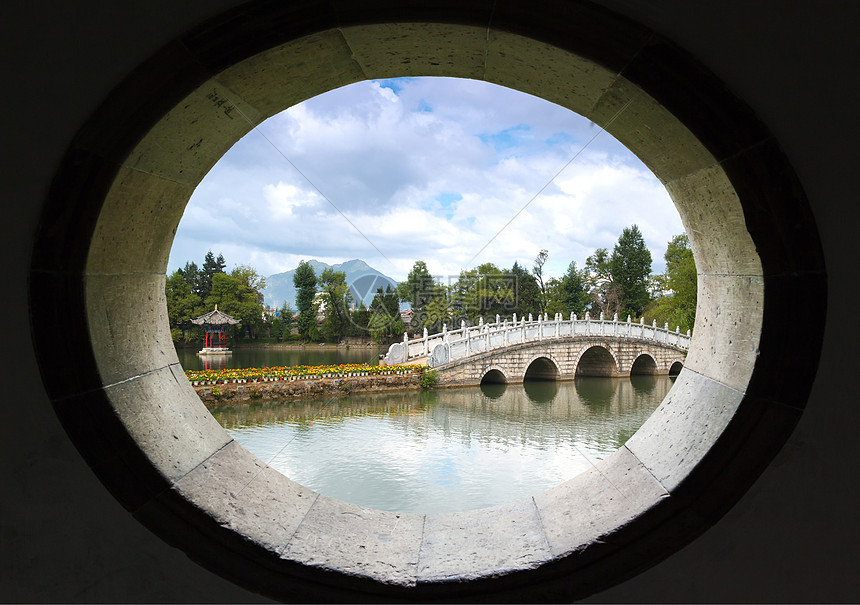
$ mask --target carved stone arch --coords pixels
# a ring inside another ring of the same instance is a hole
[[[522,377],[523,383],[527,378],[548,379],[553,379],[557,380],[562,378],[561,366],[556,357],[551,351],[546,351],[539,354],[533,355],[528,362],[523,365],[522,372]],[[535,366],[536,363],[545,365],[545,368],[540,368]],[[555,375],[551,377],[550,366]],[[545,364],[539,360],[546,360]]]
[[[494,364],[482,370],[480,384],[493,383],[497,383],[506,384],[510,381],[507,372],[503,368],[496,364]]]
[[[655,374],[659,373],[660,367],[658,360],[652,352],[646,349],[642,349],[634,356],[633,356],[630,367],[626,369],[625,373],[632,375],[635,374]],[[644,361],[645,359],[650,360],[650,364],[648,361]],[[639,361],[643,359],[643,363]]]
[[[616,376],[622,374],[622,369],[619,360],[619,355],[612,349],[611,345],[604,343],[594,343],[580,351],[576,359],[574,366],[574,372],[575,376]],[[607,373],[602,368],[606,367],[606,363],[600,363],[606,361],[606,355],[610,358],[613,365],[612,373]],[[602,350],[605,354],[598,353],[593,355],[588,353],[596,349]],[[584,356],[586,365],[582,366]]]

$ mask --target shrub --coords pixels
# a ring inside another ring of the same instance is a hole
[[[428,389],[432,388],[437,385],[439,378],[438,371],[426,371],[422,373],[419,382],[420,386],[424,389]]]

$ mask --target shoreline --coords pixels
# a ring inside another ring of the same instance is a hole
[[[275,344],[264,344],[242,345],[234,347],[233,350],[240,349],[315,349],[336,350],[341,349],[345,350],[354,348],[363,349],[378,348],[383,350],[384,347],[370,343],[368,344],[354,344],[350,343],[340,344],[318,343],[296,344],[277,343]]]
[[[394,373],[371,376],[350,376],[338,378],[327,378],[283,380],[261,380],[245,382],[233,382],[191,386],[207,408],[240,405],[256,401],[285,400],[334,395],[347,395],[353,392],[363,392],[367,391],[384,392],[422,390],[419,373]]]
[[[230,347],[230,350],[265,349],[287,350],[290,349],[311,349],[334,350],[365,349],[371,349],[376,348],[380,350],[387,350],[387,345],[379,345],[372,343],[342,343],[338,344],[326,343],[274,343],[272,344],[264,343],[258,344],[245,344]],[[197,351],[200,347],[180,347],[180,349]]]

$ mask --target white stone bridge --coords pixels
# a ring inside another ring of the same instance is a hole
[[[638,323],[614,319],[591,319],[587,313],[582,320],[572,314],[567,321],[559,313],[551,320],[547,317],[502,320],[498,315],[495,323],[480,323],[476,326],[466,326],[463,321],[459,330],[448,331],[444,325],[441,333],[429,335],[425,329],[423,337],[409,340],[406,333],[402,342],[392,344],[381,362],[388,365],[423,362],[440,373],[440,384],[479,384],[483,382],[520,383],[527,379],[569,380],[579,376],[628,376],[632,374],[667,374],[680,372],[689,346],[690,334],[670,330],[668,326],[646,325],[643,320]]]

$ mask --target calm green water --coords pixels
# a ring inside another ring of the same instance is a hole
[[[213,410],[213,415],[237,441],[265,462],[297,482],[326,495],[375,509],[420,513],[437,513],[481,508],[518,500],[544,491],[588,469],[625,443],[664,398],[674,380],[667,377],[636,376],[629,378],[579,378],[568,383],[537,381],[519,385],[502,385],[391,394],[375,393]]]
[[[348,349],[326,349],[311,345],[303,348],[296,347],[287,349],[267,348],[242,348],[234,349],[232,355],[202,357],[197,355],[197,349],[176,349],[180,363],[185,370],[200,370],[209,368],[213,369],[309,365],[323,365],[347,363],[365,363],[378,364],[380,354],[385,352],[378,347],[353,346]]]

